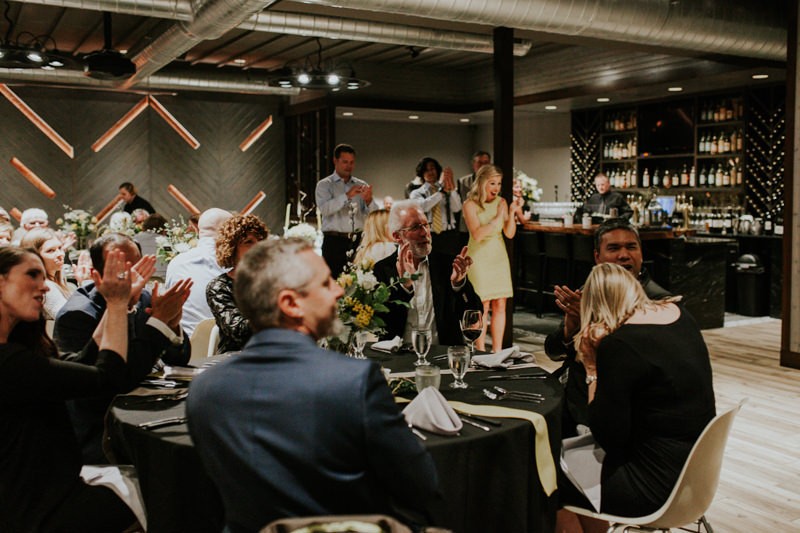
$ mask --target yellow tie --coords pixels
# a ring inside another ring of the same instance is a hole
[[[443,231],[444,227],[443,228],[441,202],[440,202],[435,205],[431,208],[432,223],[431,227],[434,234],[437,234]]]

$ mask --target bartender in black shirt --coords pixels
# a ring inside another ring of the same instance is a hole
[[[597,193],[594,194],[582,205],[581,212],[593,215],[611,215],[611,209],[617,208],[617,217],[629,219],[632,214],[632,210],[622,194],[611,190],[611,186],[609,178],[604,173],[598,173],[594,180]]]

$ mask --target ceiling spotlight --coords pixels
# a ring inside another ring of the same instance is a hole
[[[408,119],[413,120],[418,120],[420,118],[419,115],[410,115],[409,114]]]
[[[307,85],[311,81],[311,77],[308,73],[304,72],[302,72],[297,75],[297,82],[303,85]]]
[[[242,65],[246,63],[246,60],[242,58],[238,58],[233,60],[233,63],[238,65]]]
[[[677,86],[674,87],[670,87],[667,89],[669,93],[670,92],[682,92],[684,88]]]
[[[753,74],[752,77],[752,79],[757,80],[766,79],[770,78],[768,74]]]
[[[334,72],[332,72],[327,75],[326,80],[328,84],[332,86],[336,86],[340,84],[340,79],[339,75]]]
[[[44,60],[42,53],[38,51],[33,50],[26,53],[26,55],[27,59],[35,63],[42,63]]]
[[[546,108],[544,109],[549,110],[556,110],[558,109],[556,105],[548,105],[544,107]]]
[[[346,111],[342,113],[342,116],[349,117],[355,116],[353,112]]]
[[[599,97],[595,100],[600,103],[605,103],[610,102],[610,98],[606,97]]]
[[[286,66],[269,73],[268,85],[285,88],[296,87],[307,89],[326,90],[335,92],[345,87],[349,90],[354,90],[370,86],[368,81],[357,78],[353,69],[349,66],[349,76],[344,74],[346,70],[333,64],[327,67],[323,65],[321,40],[317,38],[318,51],[316,61],[307,57],[304,68],[298,68]]]
[[[459,122],[464,123],[468,123],[470,122],[470,118],[461,118],[460,117]]]

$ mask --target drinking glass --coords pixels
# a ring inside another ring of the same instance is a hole
[[[465,310],[460,323],[462,334],[465,340],[469,345],[472,353],[474,354],[474,342],[481,336],[483,329],[483,322],[482,311],[478,310]]]
[[[424,328],[416,328],[412,330],[411,339],[414,352],[417,354],[418,359],[414,363],[415,366],[425,365],[429,364],[426,357],[431,345],[431,330]]]
[[[434,365],[429,364],[427,365],[421,365],[416,367],[415,372],[415,382],[417,391],[420,392],[427,387],[431,387],[439,388],[441,380],[441,376],[439,367]]]
[[[447,352],[449,366],[454,377],[454,382],[450,384],[450,388],[461,389],[469,388],[463,379],[470,364],[471,356],[471,351],[465,346],[449,346]]]
[[[364,348],[369,337],[369,332],[363,330],[355,331],[353,342],[354,346],[354,358],[359,359],[366,359],[363,352]]]

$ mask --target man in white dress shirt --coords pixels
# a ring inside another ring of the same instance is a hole
[[[351,145],[339,144],[334,148],[333,159],[335,169],[334,173],[319,181],[315,191],[315,201],[322,217],[322,228],[323,234],[322,255],[329,267],[334,279],[342,272],[346,264],[351,260],[358,245],[365,218],[371,212],[380,207],[373,198],[372,187],[364,181],[352,175],[355,164],[355,150]]]
[[[217,264],[215,249],[215,241],[219,227],[233,215],[229,212],[218,208],[212,208],[203,212],[198,220],[199,234],[198,245],[191,250],[181,253],[171,260],[167,267],[166,276],[166,284],[168,289],[182,279],[191,278],[195,284],[191,293],[184,305],[181,326],[186,334],[190,336],[199,322],[213,316],[206,300],[206,287],[211,280],[227,270]]]
[[[422,176],[425,184],[411,192],[410,199],[418,201],[430,224],[432,240],[432,253],[452,256],[460,253],[462,246],[459,238],[457,213],[461,213],[462,205],[461,199],[457,191],[452,169],[448,167],[443,169],[437,160],[426,156],[418,163],[416,171],[418,176]]]

